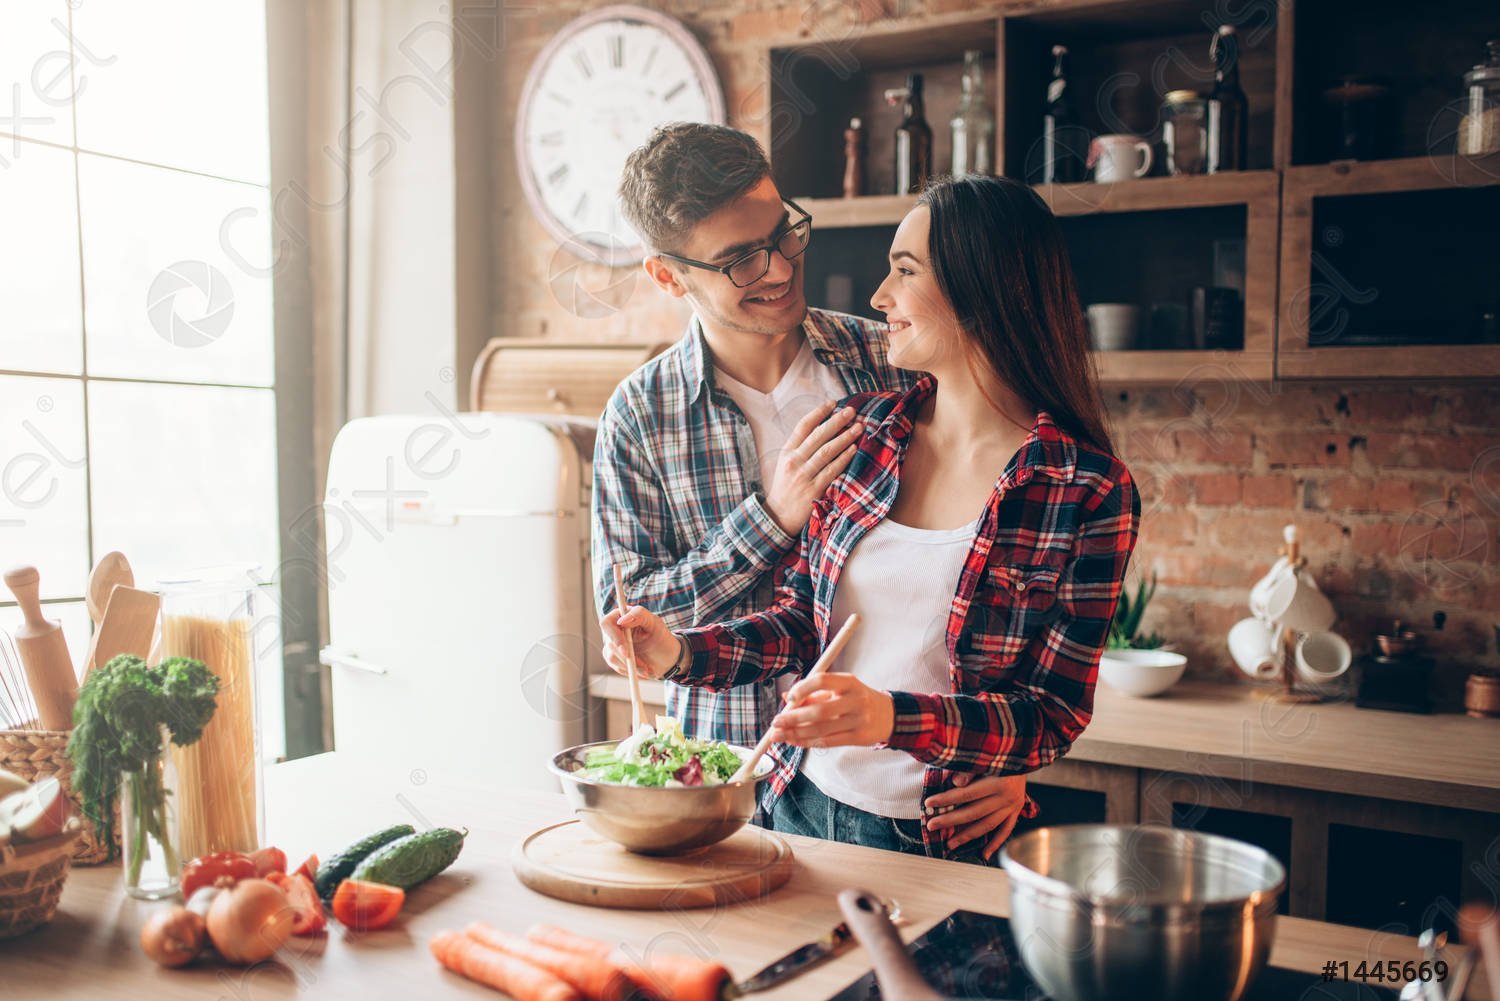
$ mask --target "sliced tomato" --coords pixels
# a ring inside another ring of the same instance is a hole
[[[293,874],[306,877],[311,882],[316,883],[316,874],[320,865],[319,858],[315,853],[306,858]]]
[[[263,878],[272,872],[283,873],[287,872],[287,857],[281,849],[273,847],[265,847],[250,853],[250,858],[255,862],[257,871],[256,875]]]
[[[300,936],[313,935],[325,929],[327,923],[324,908],[316,893],[313,882],[299,873],[283,877],[283,881],[280,885],[297,913],[293,923],[292,934]]]
[[[209,854],[192,860],[184,865],[180,886],[184,900],[190,900],[197,889],[204,886],[231,885],[243,879],[255,878],[257,874],[256,862],[248,855],[236,852],[221,852]]]
[[[346,927],[356,931],[368,931],[385,927],[393,921],[404,903],[405,893],[401,888],[375,883],[349,879],[341,882],[334,894],[332,907],[335,918]]]

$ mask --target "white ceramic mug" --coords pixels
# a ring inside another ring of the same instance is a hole
[[[1300,573],[1286,572],[1276,579],[1265,593],[1264,619],[1300,633],[1313,633],[1325,631],[1333,624],[1337,616],[1328,598],[1321,592],[1312,576],[1304,571]]]
[[[1329,631],[1319,631],[1299,635],[1296,645],[1295,660],[1298,675],[1301,680],[1310,685],[1326,684],[1346,672],[1352,663],[1352,650],[1347,641],[1337,634]]]
[[[1094,181],[1106,183],[1142,177],[1151,170],[1153,162],[1152,145],[1127,133],[1097,136],[1091,144],[1087,162],[1095,168]]]
[[[1240,620],[1228,632],[1228,644],[1232,657],[1240,669],[1251,678],[1266,679],[1276,676],[1280,669],[1279,649],[1276,640],[1278,633],[1274,626],[1253,617]]]
[[[1130,350],[1136,346],[1140,323],[1140,309],[1136,305],[1120,303],[1099,303],[1088,306],[1086,310],[1089,324],[1091,345],[1094,350],[1103,351]]]

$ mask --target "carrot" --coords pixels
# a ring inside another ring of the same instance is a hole
[[[537,967],[489,948],[458,932],[444,931],[434,937],[430,944],[431,953],[445,968],[483,985],[502,991],[519,1001],[582,1001],[581,995],[568,983]]]
[[[533,942],[566,952],[607,959],[614,948],[611,944],[582,936],[557,926],[538,924],[531,927],[525,936]]]
[[[732,979],[730,972],[722,964],[688,956],[667,955],[653,956],[644,965],[608,943],[578,935],[560,927],[547,925],[534,925],[526,934],[532,942],[593,959],[606,959],[623,971],[643,992],[672,1001],[719,1001],[724,983]]]
[[[670,1001],[720,1001],[726,983],[733,981],[730,972],[723,964],[695,957],[669,954],[651,956],[644,965],[632,959],[621,950],[615,950],[612,955],[613,962],[624,969],[626,973],[640,988]]]
[[[532,964],[567,982],[590,1001],[624,1001],[635,992],[635,986],[622,970],[608,961],[607,954],[598,956],[560,950],[518,936],[507,934],[485,923],[475,922],[465,929],[466,936],[498,952]]]

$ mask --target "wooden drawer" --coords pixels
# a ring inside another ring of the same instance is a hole
[[[575,343],[533,339],[493,338],[476,361],[472,379],[470,407],[473,411],[555,414],[597,418],[620,380],[670,345]]]

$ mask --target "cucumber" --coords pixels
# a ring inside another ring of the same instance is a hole
[[[353,871],[352,879],[383,884],[408,889],[440,873],[453,863],[459,855],[467,832],[446,828],[432,830],[408,835],[383,846],[364,858]]]
[[[367,836],[332,856],[319,866],[315,879],[315,886],[318,896],[326,901],[330,900],[339,884],[348,877],[367,856],[384,846],[399,839],[413,834],[415,829],[409,824],[399,824]]]

